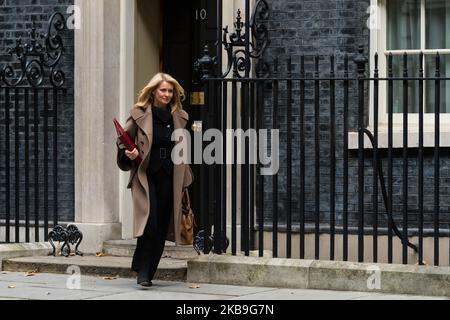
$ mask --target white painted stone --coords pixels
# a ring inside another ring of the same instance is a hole
[[[78,0],[74,3],[79,6],[81,10],[82,28],[75,31],[75,219],[84,235],[83,242],[81,248],[86,252],[93,252],[100,249],[104,240],[121,238],[121,230],[119,216],[119,173],[115,160],[116,156],[115,135],[112,118],[120,114],[120,22],[120,0],[109,0],[87,1]]]

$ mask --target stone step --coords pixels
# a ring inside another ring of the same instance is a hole
[[[19,272],[46,273],[72,274],[76,267],[80,268],[81,275],[86,275],[106,277],[136,278],[136,273],[131,270],[131,257],[100,256],[102,257],[87,255],[82,257],[78,256],[64,257],[59,256],[55,257],[51,256],[29,257],[3,260],[2,267],[2,271]],[[186,281],[187,273],[187,260],[170,258],[162,258],[159,265],[156,273],[154,279],[170,281]]]
[[[108,255],[122,257],[132,257],[134,253],[136,246],[136,240],[110,240],[104,242],[103,247],[103,252]],[[197,252],[194,250],[193,246],[177,246],[172,242],[167,241],[165,247],[162,257],[165,258],[171,258],[187,260],[198,256]]]

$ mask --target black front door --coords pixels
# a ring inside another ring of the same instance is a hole
[[[184,107],[190,116],[190,121],[187,128],[192,134],[192,124],[201,119],[201,111],[202,105],[195,104],[191,104],[193,92],[198,92],[199,88],[193,84],[193,68],[194,62],[202,56],[204,46],[208,44],[211,56],[215,56],[217,51],[215,44],[217,40],[217,2],[209,0],[164,0],[163,5],[163,71],[170,74],[177,79],[186,91],[186,100],[184,103]],[[199,211],[200,199],[208,195],[202,194],[205,190],[200,191],[200,165],[191,165],[196,179],[191,189],[191,199],[194,210]]]
[[[176,78],[187,92],[187,98],[184,106],[190,111],[191,91],[197,89],[192,87],[193,65],[195,61],[202,56],[203,49],[206,44],[208,45],[212,56],[216,55],[216,49],[215,44],[217,40],[217,5],[216,1],[201,0],[194,0],[190,1],[182,0],[165,0],[163,4],[164,17],[163,18],[163,71],[170,74]]]

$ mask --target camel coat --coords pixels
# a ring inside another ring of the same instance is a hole
[[[140,108],[135,108],[131,109],[129,117],[124,128],[130,136],[135,142],[140,155],[143,160],[138,168],[136,162],[131,160],[119,150],[117,160],[119,168],[124,171],[131,171],[127,188],[131,188],[134,210],[134,231],[135,237],[139,237],[143,235],[144,231],[150,213],[150,200],[149,185],[146,172],[152,147],[153,122],[151,106],[148,106],[147,110]],[[177,244],[186,244],[181,242],[180,236],[181,228],[181,217],[182,213],[181,206],[183,188],[189,186],[193,180],[192,172],[188,164],[174,165],[173,170],[173,209],[170,220],[167,240],[173,241]],[[172,113],[174,129],[184,129],[188,121],[188,114],[183,110],[178,110]]]

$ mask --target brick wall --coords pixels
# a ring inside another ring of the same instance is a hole
[[[274,59],[279,58],[279,76],[286,76],[286,58],[292,57],[293,75],[299,77],[300,69],[300,55],[306,55],[306,64],[307,76],[312,77],[314,69],[314,55],[320,55],[320,71],[322,76],[328,76],[330,72],[329,55],[336,55],[336,76],[343,76],[343,65],[344,55],[348,54],[350,58],[350,77],[356,77],[356,65],[352,60],[359,46],[364,47],[364,53],[368,58],[369,46],[369,30],[367,26],[369,0],[341,0],[337,1],[325,0],[306,0],[302,1],[284,0],[268,1],[270,8],[269,34],[271,42],[265,57],[274,73]],[[322,82],[320,92],[320,219],[325,225],[329,222],[330,212],[330,134],[329,83]],[[306,200],[307,222],[314,222],[315,201],[314,120],[314,90],[313,83],[309,82],[306,87],[306,107],[305,111],[306,129]],[[343,90],[341,81],[336,88],[336,217],[337,225],[342,225],[343,212]],[[292,168],[293,190],[292,206],[294,224],[299,222],[299,206],[300,178],[299,161],[300,155],[299,92],[299,82],[293,82],[292,149],[293,164]],[[281,82],[279,93],[279,111],[278,122],[280,126],[280,169],[278,181],[279,198],[278,205],[281,223],[286,222],[286,144],[287,138],[286,97],[286,84]],[[357,152],[350,152],[349,173],[349,212],[350,226],[357,227],[358,215],[358,165]],[[417,150],[411,150],[409,161],[409,203],[408,208],[410,225],[416,225],[418,208]],[[402,219],[402,176],[403,170],[402,151],[396,149],[394,163],[394,192],[393,197],[395,217],[400,227]],[[449,221],[450,203],[449,195],[450,179],[448,149],[443,148],[442,152],[441,169],[441,209],[443,221]],[[425,168],[425,219],[431,227],[433,213],[433,160],[432,150],[427,149],[426,153]],[[372,226],[372,169],[366,169],[364,202],[366,226]],[[356,84],[354,82],[350,89],[349,125],[351,131],[355,131],[357,126],[357,114],[358,96]],[[267,224],[272,222],[272,178],[266,178],[264,185],[265,191],[265,213]],[[270,90],[265,92],[265,125],[271,129],[272,117],[272,99]],[[386,225],[386,216],[379,188],[379,225]],[[367,152],[365,167],[372,167],[372,152]],[[385,178],[387,176],[387,153],[382,151]],[[364,105],[368,105],[368,92],[366,87]],[[448,228],[444,223],[441,227]]]
[[[64,72],[66,79],[65,85],[67,92],[64,103],[60,95],[58,106],[58,148],[58,180],[57,189],[60,220],[67,221],[73,221],[74,217],[74,104],[73,91],[74,85],[74,33],[70,29],[59,33],[64,43],[65,50],[59,64],[59,68]],[[36,22],[37,32],[46,33],[49,19],[54,12],[61,12],[67,17],[67,7],[73,4],[73,0],[0,0],[0,67],[16,61],[6,53],[6,49],[15,46],[16,41],[20,36],[24,43],[29,43],[28,33],[32,26],[32,21]],[[20,145],[20,157],[18,162],[15,158],[14,121],[15,103],[10,104],[10,168],[11,172],[9,189],[12,209],[11,214],[15,214],[15,166],[19,164],[20,180],[19,198],[20,202],[20,212],[24,212],[25,182],[24,173],[25,169],[24,148],[24,104],[23,93],[21,90],[20,95],[19,117],[20,131],[19,137]],[[0,219],[5,217],[5,191],[7,187],[5,183],[5,168],[6,164],[5,149],[5,103],[1,100],[0,109],[0,167],[0,187],[2,196],[0,202]],[[41,119],[39,126],[39,191],[40,215],[43,215],[44,196],[43,189],[44,156],[42,147],[43,141],[43,93],[39,97],[39,107]],[[53,176],[52,172],[53,158],[53,129],[50,128],[49,135],[49,179],[49,214],[52,218],[53,210]],[[34,184],[34,142],[33,125],[30,125],[30,153],[30,183]],[[32,221],[34,220],[34,201],[35,195],[34,188],[31,186],[30,197]],[[33,110],[30,108],[30,118],[34,116]],[[4,99],[4,90],[0,95]]]

